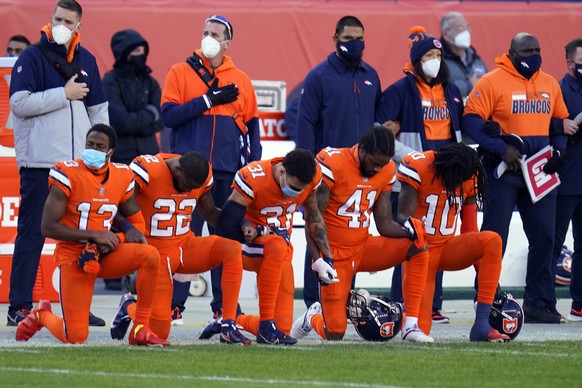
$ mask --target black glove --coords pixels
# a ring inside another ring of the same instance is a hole
[[[286,228],[281,228],[258,225],[257,226],[256,228],[257,232],[257,236],[261,236],[269,234],[274,234],[281,237],[285,240],[287,244],[290,244],[291,240],[290,234]]]
[[[230,103],[237,100],[239,94],[239,90],[235,84],[229,84],[225,86],[221,87],[218,86],[219,78],[215,78],[206,95],[210,101],[212,106],[225,104]]]
[[[563,166],[565,162],[564,157],[565,159],[565,152],[557,150],[553,150],[552,158],[545,164],[543,168],[543,172],[547,174],[552,174],[558,172]]]

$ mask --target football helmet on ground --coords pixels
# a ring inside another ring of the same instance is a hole
[[[512,340],[516,338],[523,327],[524,321],[524,313],[521,304],[510,294],[506,292],[501,292],[496,297],[492,305],[491,312],[489,316],[489,323],[491,327],[499,331],[499,333],[508,335]]]
[[[382,342],[390,340],[398,334],[402,327],[403,308],[401,304],[393,301],[386,297],[375,295],[370,295],[368,291],[362,289],[357,291],[352,290],[348,298],[348,302],[347,306],[349,318],[353,324],[357,333],[365,340],[370,341]]]

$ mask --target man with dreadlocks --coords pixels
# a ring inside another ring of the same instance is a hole
[[[325,340],[341,340],[346,330],[346,304],[354,277],[357,272],[372,272],[391,268],[403,262],[408,266],[408,275],[404,280],[403,291],[407,314],[401,338],[406,341],[427,343],[434,342],[433,338],[423,333],[417,325],[420,305],[426,280],[429,257],[426,248],[426,234],[421,220],[410,218],[403,228],[393,220],[390,200],[392,187],[395,181],[394,138],[391,132],[382,126],[375,126],[362,135],[359,143],[350,148],[326,148],[318,153],[317,159],[322,171],[322,182],[317,193],[317,201],[325,222],[339,282],[320,287],[321,303],[315,302],[293,325],[291,335],[296,338],[303,338],[313,329]],[[372,213],[380,236],[373,236],[368,233]]]
[[[451,271],[463,269],[475,264],[478,271],[478,288],[476,318],[470,333],[470,341],[504,342],[509,340],[508,336],[500,333],[489,325],[488,318],[490,313],[501,271],[502,249],[500,235],[491,231],[478,232],[476,210],[477,202],[483,206],[487,200],[487,188],[485,172],[475,150],[462,143],[453,143],[444,147],[438,152],[430,151],[412,153],[404,157],[396,175],[403,186],[399,196],[398,219],[403,224],[409,217],[424,218],[430,257],[426,288],[421,304],[419,319],[419,327],[427,334],[431,333],[431,311],[434,289],[435,272],[441,270]],[[463,207],[462,234],[456,236],[458,215]]]

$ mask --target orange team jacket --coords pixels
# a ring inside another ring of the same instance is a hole
[[[490,118],[501,126],[503,134],[518,134],[528,145],[528,155],[533,155],[549,143],[549,131],[551,118],[568,118],[568,111],[563,99],[559,84],[554,78],[540,70],[528,80],[518,73],[507,54],[496,59],[496,68],[483,76],[471,91],[463,115],[475,114],[485,121]]]
[[[396,180],[395,175],[396,168],[393,161],[384,166],[381,171],[369,178],[362,177],[360,170],[360,162],[358,156],[358,144],[350,148],[343,148],[339,149],[328,147],[318,153],[317,160],[322,170],[322,181],[331,188],[330,198],[324,216],[329,241],[332,246],[352,246],[363,244],[368,236],[371,212],[375,203],[381,192],[391,190]]]
[[[440,179],[434,179],[434,171],[431,166],[435,157],[435,151],[427,151],[422,153],[418,152],[411,153],[404,157],[397,173],[398,180],[412,186],[418,193],[417,209],[414,217],[421,219],[426,216],[425,225],[429,243],[429,247],[440,246],[456,235],[458,215],[464,202],[467,198],[475,195],[473,178],[462,183],[462,199],[458,188],[457,188],[455,205],[450,207],[447,197],[445,188]]]
[[[146,235],[148,242],[160,250],[179,246],[191,231],[190,224],[198,199],[212,188],[213,182],[212,170],[210,167],[208,176],[202,186],[189,192],[178,192],[174,187],[173,176],[164,160],[181,156],[176,154],[159,153],[154,156],[146,155],[136,157],[130,165],[139,188],[136,200],[141,209],[146,225]]]
[[[203,153],[215,170],[234,173],[249,161],[259,160],[261,156],[260,133],[256,95],[249,76],[236,67],[230,56],[224,56],[223,63],[214,70],[220,88],[231,83],[237,85],[239,93],[237,100],[231,103],[212,106],[209,110],[201,97],[208,92],[209,88],[190,65],[184,61],[171,66],[166,77],[161,100],[161,111],[165,124],[173,129],[170,135],[172,151],[181,154],[191,150],[197,150]],[[241,145],[239,140],[242,131],[244,135],[245,146],[249,148],[249,159],[241,163]],[[207,69],[212,69],[199,50],[195,52],[202,58]],[[174,109],[170,114],[167,107],[180,104],[181,109]],[[247,129],[250,143],[246,144]]]
[[[283,158],[273,158],[275,159],[253,162],[239,170],[235,176],[232,187],[244,197],[249,204],[246,210],[245,219],[257,225],[266,225],[280,228],[285,227],[291,235],[293,224],[293,214],[311,193],[315,193],[321,182],[321,170],[316,163],[316,173],[311,183],[296,197],[284,197],[280,187],[272,175],[272,165],[282,162]]]
[[[109,163],[107,168],[109,176],[105,179],[106,174],[95,175],[87,168],[82,160],[70,160],[56,163],[50,171],[48,184],[50,189],[55,186],[62,190],[68,198],[66,211],[60,222],[69,227],[81,230],[108,231],[111,227],[111,223],[118,210],[118,205],[130,199],[133,195],[135,182],[132,173],[127,165],[119,163]],[[81,251],[85,247],[85,242],[67,241],[57,241],[55,254],[56,264],[61,265],[77,260]]]

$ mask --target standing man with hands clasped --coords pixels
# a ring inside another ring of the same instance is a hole
[[[166,126],[172,128],[170,138],[171,152],[181,154],[193,150],[201,152],[211,163],[214,180],[214,185],[211,192],[217,207],[221,208],[230,194],[232,181],[237,171],[249,162],[261,160],[260,134],[256,96],[249,77],[236,67],[232,59],[225,53],[232,43],[233,27],[224,16],[213,15],[205,20],[200,50],[196,50],[186,61],[174,65],[170,68],[162,94],[162,118]],[[222,304],[221,279],[222,265],[212,270],[213,299],[211,306],[216,319],[220,314]],[[173,313],[175,318],[179,318],[188,294],[189,284],[175,283],[174,288]],[[193,230],[197,236],[201,236],[204,222],[198,214],[194,214]],[[214,233],[214,229],[209,227],[210,234]]]
[[[108,124],[108,104],[95,58],[91,53],[80,45],[81,7],[75,0],[60,0],[56,5],[50,23],[42,27],[40,41],[23,52],[13,67],[10,88],[10,108],[14,116],[14,131],[16,158],[19,170],[21,201],[18,220],[18,233],[15,243],[10,282],[10,303],[7,319],[8,326],[15,326],[26,317],[32,308],[32,294],[44,241],[40,226],[44,203],[48,195],[48,178],[50,169],[56,161],[79,159],[85,147],[85,139],[89,128],[98,123]],[[104,320],[92,320],[91,324],[105,325]]]
[[[511,219],[516,205],[520,214],[529,245],[524,302],[525,323],[559,323],[565,319],[556,309],[554,282],[551,265],[554,242],[556,207],[556,189],[535,203],[531,200],[521,169],[523,154],[531,157],[551,143],[555,149],[552,159],[544,166],[544,173],[554,173],[561,159],[559,137],[576,133],[579,127],[568,117],[568,111],[564,103],[561,90],[556,80],[540,69],[542,61],[540,45],[537,37],[521,31],[512,38],[508,52],[496,59],[496,68],[482,77],[476,84],[469,96],[462,121],[463,127],[479,145],[499,160],[485,164],[491,206],[485,210],[481,230],[492,230],[501,236],[505,252]],[[511,133],[520,136],[524,143],[523,151],[503,140]],[[501,175],[493,173],[501,159],[508,165],[508,171]],[[550,119],[558,120],[560,124],[557,132],[550,138]],[[494,131],[487,131],[486,120],[498,123],[500,128]]]

